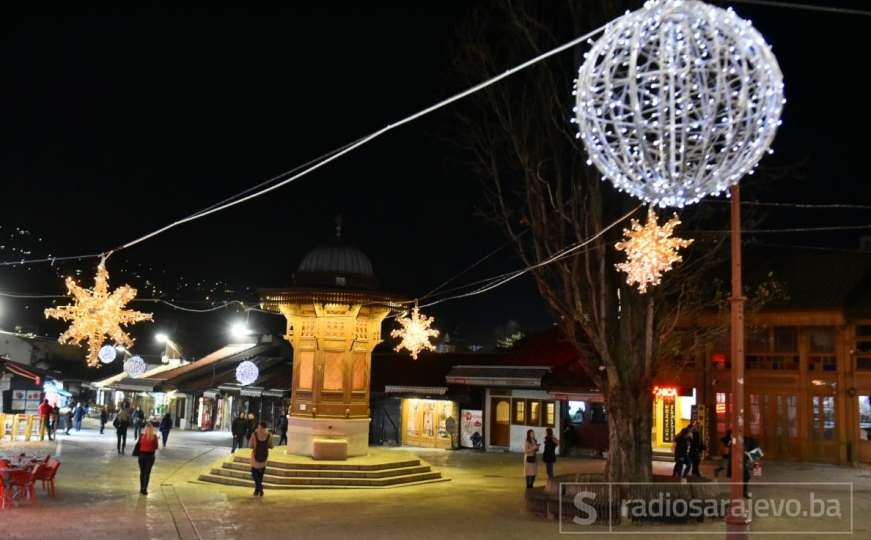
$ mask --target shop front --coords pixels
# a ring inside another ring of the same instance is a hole
[[[402,445],[430,448],[452,448],[458,445],[459,408],[457,402],[446,400],[411,398],[404,398],[401,407]]]
[[[700,419],[700,424],[705,425],[704,419],[698,418],[699,410],[697,406],[696,389],[670,386],[671,387],[654,387],[654,395],[652,432],[652,445],[654,452],[672,452],[675,436],[683,429],[689,426],[694,419]]]

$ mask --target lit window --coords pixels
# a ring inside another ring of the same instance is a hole
[[[538,401],[529,401],[529,414],[528,425],[536,426],[540,425],[540,407],[541,403]]]
[[[526,416],[526,404],[525,400],[514,400],[514,424],[525,424]]]
[[[556,410],[554,402],[547,402],[545,405],[545,422],[547,427],[555,427],[555,418]]]

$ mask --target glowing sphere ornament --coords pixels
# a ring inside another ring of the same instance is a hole
[[[114,346],[109,345],[105,345],[101,347],[98,353],[98,358],[102,363],[107,364],[113,362],[117,356],[117,352]]]
[[[752,172],[770,146],[779,123],[784,100],[781,70],[770,48],[751,23],[738,17],[730,8],[726,10],[694,0],[654,0],[610,23],[585,57],[576,81],[575,122],[592,164],[620,190],[660,207],[679,207],[722,192]]]
[[[237,381],[243,386],[253,384],[257,379],[259,375],[259,370],[256,364],[251,361],[242,361],[237,367],[235,373]]]
[[[681,223],[676,213],[670,220],[660,227],[655,213],[651,207],[648,211],[647,223],[642,226],[635,218],[631,222],[631,229],[624,229],[624,240],[615,244],[615,249],[626,252],[626,261],[615,265],[617,269],[627,274],[627,285],[638,285],[639,292],[646,293],[648,287],[660,284],[663,273],[669,271],[675,263],[682,261],[682,257],[677,251],[692,244],[693,239],[684,239],[672,236],[674,229]]]
[[[107,336],[117,344],[130,348],[134,345],[134,339],[125,332],[123,327],[142,321],[151,320],[153,315],[123,308],[138,294],[135,288],[124,285],[109,293],[108,274],[104,260],[98,265],[94,288],[90,290],[80,286],[71,278],[66,279],[67,292],[74,300],[74,304],[52,308],[44,310],[45,318],[54,318],[70,322],[70,326],[59,338],[59,343],[81,345],[84,340],[88,342],[89,354],[86,362],[92,367],[99,365],[99,354]]]
[[[124,362],[124,371],[132,378],[139,378],[144,374],[147,368],[145,361],[138,355],[132,357]]]
[[[420,314],[419,310],[416,306],[411,313],[411,317],[406,316],[398,317],[397,322],[402,326],[391,331],[391,337],[400,338],[400,343],[394,348],[397,352],[404,348],[408,350],[412,358],[416,360],[419,353],[423,350],[435,350],[435,346],[429,340],[438,337],[440,331],[430,328],[435,319]]]

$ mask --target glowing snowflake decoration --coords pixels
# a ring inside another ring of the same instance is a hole
[[[243,386],[253,384],[257,379],[259,375],[259,370],[256,364],[251,361],[242,361],[237,367],[235,371],[236,380]]]
[[[615,249],[626,252],[626,261],[615,265],[617,269],[627,274],[627,284],[636,285],[641,293],[646,293],[648,287],[660,284],[663,273],[669,271],[675,263],[682,261],[682,256],[678,253],[679,249],[689,246],[694,240],[671,236],[674,230],[681,222],[676,214],[670,220],[660,227],[654,210],[649,208],[647,222],[643,227],[635,218],[631,222],[631,229],[624,229],[624,240],[615,244]]]
[[[439,331],[430,327],[434,320],[434,318],[421,315],[417,307],[412,310],[410,317],[406,316],[398,317],[397,322],[402,326],[391,331],[391,337],[397,338],[401,338],[400,343],[394,348],[397,352],[404,348],[408,350],[412,358],[416,360],[419,353],[423,350],[434,351],[435,347],[430,341],[431,338],[435,338],[439,336]]]
[[[726,10],[693,0],[656,0],[611,22],[584,58],[576,83],[575,122],[592,164],[617,188],[654,205],[679,207],[722,192],[753,170],[772,144],[784,104],[782,73],[770,47],[751,23],[738,17],[730,8]]]
[[[147,366],[144,360],[139,356],[134,356],[123,363],[124,371],[132,378],[139,378],[145,373]]]
[[[74,300],[74,304],[46,309],[44,313],[46,317],[70,321],[70,326],[59,338],[59,343],[80,345],[87,340],[89,352],[87,362],[90,367],[99,365],[100,351],[107,337],[117,344],[130,348],[134,345],[134,339],[125,332],[123,327],[142,321],[151,320],[153,315],[123,308],[138,294],[135,288],[124,285],[109,293],[108,274],[104,261],[98,265],[94,288],[90,290],[80,286],[71,278],[66,279],[67,292]]]

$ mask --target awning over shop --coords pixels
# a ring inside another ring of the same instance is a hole
[[[447,387],[415,386],[401,386],[387,385],[385,388],[385,393],[390,394],[402,394],[425,395],[445,395],[448,389]]]
[[[453,367],[445,378],[449,384],[458,384],[476,386],[501,386],[537,388],[542,386],[543,377],[550,372],[550,367],[542,366],[469,365],[459,365]]]

